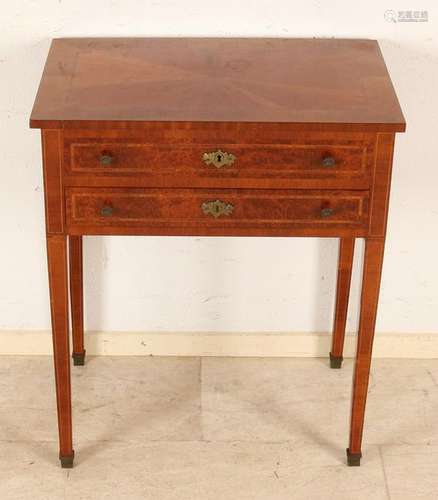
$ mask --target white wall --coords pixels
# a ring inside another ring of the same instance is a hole
[[[380,43],[408,123],[407,133],[397,136],[388,239],[377,330],[381,332],[429,332],[438,334],[438,154],[437,150],[438,116],[438,6],[434,1],[383,3],[377,0],[361,3],[346,1],[314,2],[227,0],[136,0],[16,0],[1,3],[0,23],[0,329],[45,329],[49,327],[49,313],[45,253],[40,141],[39,131],[28,129],[28,119],[51,38],[65,36],[256,36],[377,38]],[[205,238],[90,238],[85,239],[86,328],[103,330],[224,331],[327,331],[331,328],[337,248],[337,240]],[[391,23],[383,18],[386,9],[428,9],[429,23]],[[356,266],[353,302],[348,329],[355,330],[360,268]]]

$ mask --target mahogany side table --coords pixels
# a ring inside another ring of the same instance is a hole
[[[355,238],[365,238],[361,307],[353,385],[350,439],[347,451],[348,465],[360,465],[363,426],[385,240],[395,132],[403,132],[406,124],[376,40],[288,39],[77,38],[53,40],[30,120],[30,127],[41,128],[45,195],[47,246],[61,465],[68,468],[73,466],[69,332],[69,286],[71,301],[74,365],[84,364],[82,269],[82,235],[142,235],[339,237],[340,245],[333,341],[330,359],[332,369],[341,365]]]

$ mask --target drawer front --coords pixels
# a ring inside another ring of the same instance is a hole
[[[332,181],[330,185],[320,187],[348,188],[350,181],[352,189],[360,187],[357,183],[361,181],[364,188],[368,188],[373,158],[372,154],[373,142],[362,139],[333,142],[316,138],[303,138],[294,144],[249,144],[215,143],[190,144],[178,143],[150,144],[140,141],[128,140],[80,139],[66,141],[64,156],[65,171],[68,176],[92,176],[98,178],[128,179],[134,177],[140,177],[148,183],[139,185],[150,187],[246,187],[238,181],[252,180],[254,184],[248,184],[247,187],[301,187],[297,185],[286,183],[297,179],[308,180]],[[283,181],[283,184],[276,185],[269,182]],[[97,185],[93,182],[87,185]]]
[[[348,228],[365,229],[368,224],[368,191],[256,190],[169,189],[165,190],[151,189],[106,189],[68,188],[66,192],[67,225],[70,229],[75,226],[121,228],[127,227],[174,228],[196,229],[195,233],[210,228],[258,229],[269,234],[270,229],[317,228]]]

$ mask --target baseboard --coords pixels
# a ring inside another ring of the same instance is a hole
[[[307,333],[261,332],[255,333],[189,332],[87,332],[85,342],[88,355],[146,355],[169,356],[242,356],[265,357],[327,357],[330,350],[331,335],[324,333]],[[416,333],[376,333],[373,356],[377,358],[438,358],[438,334]],[[52,341],[50,331],[18,330],[0,330],[0,355],[47,355],[52,353]],[[349,333],[346,337],[344,357],[353,357],[355,352],[356,335]]]

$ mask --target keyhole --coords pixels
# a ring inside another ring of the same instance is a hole
[[[220,163],[222,159],[222,155],[220,154],[218,154],[217,157],[217,162],[219,162]]]

